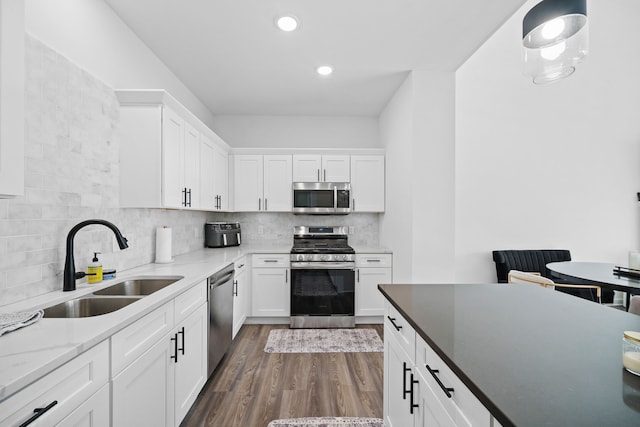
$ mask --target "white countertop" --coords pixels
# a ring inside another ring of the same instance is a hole
[[[104,288],[128,278],[139,276],[185,276],[181,280],[115,312],[95,317],[70,319],[52,318],[43,318],[34,324],[0,336],[0,400],[4,399],[112,335],[175,297],[235,260],[249,253],[290,253],[290,247],[264,247],[244,245],[239,247],[211,249],[203,249],[175,257],[174,262],[169,264],[150,264],[117,273],[116,279],[107,280],[95,285],[78,284],[76,291],[64,292],[60,290],[36,297],[22,302],[0,307],[1,312],[13,312],[39,309],[89,294],[96,290]]]
[[[0,307],[0,312],[13,312],[33,310],[43,308],[65,301],[81,297],[129,278],[140,276],[183,276],[184,278],[171,285],[141,299],[112,313],[94,317],[70,319],[64,318],[43,318],[34,324],[0,336],[0,401],[43,376],[169,301],[232,262],[246,255],[256,253],[290,253],[291,246],[264,246],[244,244],[239,247],[208,249],[206,248],[175,257],[174,262],[167,264],[149,264],[117,273],[116,278],[93,285],[85,284],[77,284],[77,290],[68,292],[56,291],[13,304]],[[392,252],[379,248],[355,248],[358,253],[388,253]]]

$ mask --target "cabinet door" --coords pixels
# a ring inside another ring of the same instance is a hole
[[[414,372],[413,379],[418,382],[414,386],[413,399],[417,406],[414,410],[414,427],[456,427],[457,425],[447,412],[420,372]],[[471,426],[465,423],[466,426]]]
[[[200,207],[205,210],[216,210],[217,206],[217,202],[215,188],[215,182],[216,176],[215,171],[216,153],[214,143],[208,137],[201,135],[200,155],[201,165],[201,176],[200,189]]]
[[[234,210],[244,212],[253,212],[263,210],[263,156],[259,155],[238,155],[234,157],[234,195],[235,203]]]
[[[175,425],[178,426],[191,407],[207,379],[207,357],[208,307],[205,302],[194,312],[185,319],[174,331],[178,340],[178,357],[175,363]]]
[[[385,179],[384,156],[351,156],[352,208],[354,212],[384,212],[385,204]]]
[[[402,348],[392,337],[393,333],[388,325],[385,323],[384,340],[384,418],[386,427],[406,427],[414,425],[414,415],[411,414],[409,408],[409,389],[413,364],[408,358]]]
[[[293,171],[292,182],[317,182],[322,180],[321,173],[322,164],[321,163],[321,156],[317,155],[293,155]]]
[[[289,268],[254,268],[252,276],[252,315],[269,317],[290,316],[290,293],[289,272]]]
[[[199,200],[200,194],[200,146],[201,142],[200,137],[200,133],[192,126],[188,123],[185,123],[184,160],[183,168],[184,174],[184,186],[187,192],[186,208],[200,208],[200,204]]]
[[[184,136],[185,124],[183,119],[169,108],[163,107],[162,134],[162,152],[163,172],[162,176],[163,182],[162,188],[163,196],[163,206],[168,207],[179,208],[184,206],[184,159]]]
[[[356,316],[379,316],[384,314],[384,298],[378,289],[378,284],[383,283],[391,283],[391,268],[358,268],[356,276]]]
[[[25,60],[24,37],[25,6],[23,1],[18,0],[0,1],[0,77],[0,151],[0,198],[24,195],[24,120]]]
[[[235,276],[234,289],[233,312],[233,330],[232,337],[234,338],[244,323],[247,316],[250,312],[251,299],[249,277],[246,272],[241,272]]]
[[[222,211],[226,211],[230,208],[228,207],[229,197],[229,187],[228,164],[228,154],[225,150],[218,146],[215,146],[213,155],[214,164],[213,162],[214,184],[214,193],[218,198],[216,210]]]
[[[264,155],[264,211],[290,212],[292,208],[292,156],[288,155]]]
[[[174,425],[174,362],[172,358],[175,352],[174,344],[167,335],[131,364],[112,380],[112,416],[113,426],[149,426],[166,427]]]
[[[328,155],[326,156],[322,156],[322,180],[325,182],[350,182],[351,179],[350,174],[350,157],[347,155]]]
[[[105,384],[100,390],[83,403],[64,419],[59,423],[55,427],[108,427],[111,425],[110,420],[110,392],[109,385]]]

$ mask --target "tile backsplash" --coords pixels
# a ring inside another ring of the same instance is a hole
[[[124,251],[114,250],[113,232],[103,226],[90,226],[79,231],[75,240],[76,270],[85,271],[93,252],[102,252],[100,258],[104,267],[122,270],[153,262],[155,249],[155,228],[164,224],[173,228],[173,255],[187,252],[203,247],[203,225],[208,217],[208,213],[149,209],[119,209],[119,143],[116,131],[119,118],[119,105],[112,89],[33,37],[26,35],[25,115],[25,195],[19,198],[0,200],[0,306],[61,288],[67,233],[72,226],[85,219],[98,218],[113,222],[130,241],[129,248]]]
[[[104,219],[115,224],[129,240],[129,248],[119,252],[111,230],[101,226],[89,226],[79,231],[75,240],[76,271],[85,271],[93,252],[102,252],[100,258],[104,268],[115,268],[120,271],[153,262],[155,254],[155,227],[166,225],[173,228],[173,256],[203,248],[204,223],[208,220],[241,221],[244,243],[292,244],[292,229],[294,225],[351,225],[356,232],[348,238],[353,245],[369,245],[378,243],[378,214],[356,214],[345,216],[297,216],[286,213],[212,213],[154,209],[119,209],[119,142],[116,130],[119,122],[119,106],[114,90],[32,36],[26,35],[25,114],[25,196],[12,199],[0,199],[0,306],[61,289],[67,232],[77,223],[90,218]]]
[[[241,223],[243,242],[279,246],[293,244],[293,227],[298,225],[315,226],[353,226],[354,233],[349,236],[349,244],[356,246],[377,246],[379,241],[378,226],[378,214],[359,213],[355,214],[334,216],[316,215],[294,215],[290,213],[217,213],[213,215],[215,221],[233,221]]]

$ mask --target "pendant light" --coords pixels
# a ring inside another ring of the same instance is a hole
[[[572,74],[575,70],[575,65],[582,61],[588,52],[588,38],[586,0],[543,0],[531,9],[525,16],[523,22],[523,60],[526,74],[530,76],[535,84],[544,84],[556,81]]]

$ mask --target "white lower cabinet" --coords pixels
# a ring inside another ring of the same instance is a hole
[[[384,421],[386,427],[474,426],[485,427],[497,425],[486,408],[450,369],[427,343],[415,332],[411,326],[390,303],[385,302],[384,352]]]
[[[116,334],[112,338],[112,369],[115,373],[112,379],[112,419],[114,427],[127,426],[178,426],[195,400],[207,379],[207,352],[208,310],[206,300],[206,281],[203,281],[166,304]],[[128,363],[119,372],[123,359]],[[144,339],[153,335],[153,340]]]
[[[251,279],[250,274],[246,271],[250,269],[247,262],[248,257],[242,257],[241,259],[235,262],[234,269],[235,267],[233,310],[233,321],[232,338],[234,338],[246,320],[247,316],[251,314]]]
[[[108,396],[104,400],[104,395],[100,395],[91,401],[93,395],[107,385],[108,391],[109,361],[109,346],[108,341],[104,341],[63,365],[0,403],[0,427],[23,425],[35,426],[76,425],[66,420],[80,420],[94,413],[102,413],[100,409],[109,404]],[[107,410],[106,419],[108,425],[109,419]],[[100,424],[83,424],[87,425],[102,425]],[[84,409],[79,411],[86,402]]]
[[[356,316],[380,316],[384,314],[384,298],[378,289],[378,284],[384,283],[385,284],[392,283],[392,254],[356,254],[356,308],[355,312]]]
[[[175,386],[174,381],[174,363],[172,359],[175,348],[168,335],[165,336],[126,368],[112,380],[112,418],[114,427],[127,426],[149,426],[166,427],[174,425],[174,410],[173,399]]]
[[[279,254],[271,255],[267,254],[252,255],[252,315],[256,317],[281,317],[290,315],[290,291],[289,268],[289,255]]]
[[[208,306],[205,302],[194,312],[185,319],[175,330],[179,342],[176,353],[177,357],[174,361],[175,373],[175,425],[178,426],[185,416],[196,399],[207,379]]]
[[[110,389],[107,383],[102,388],[76,409],[68,416],[55,426],[57,427],[108,427],[111,425],[110,410]]]

